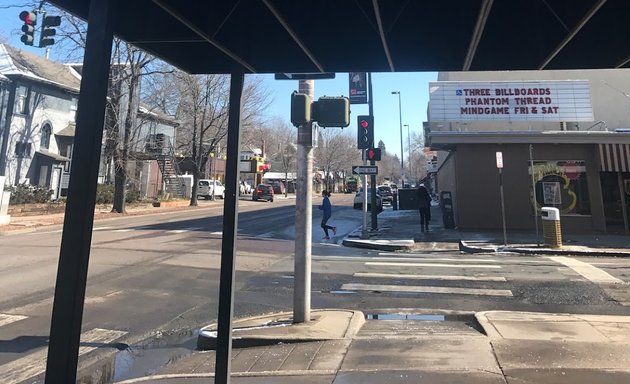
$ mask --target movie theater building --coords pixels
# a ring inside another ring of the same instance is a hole
[[[542,71],[478,72],[454,72],[440,73],[436,82],[431,82],[426,138],[429,147],[438,152],[437,190],[452,192],[456,226],[462,229],[502,229],[501,186],[503,191],[507,231],[534,229],[542,207],[555,207],[560,210],[562,231],[566,233],[607,233],[630,234],[630,69],[614,70]]]

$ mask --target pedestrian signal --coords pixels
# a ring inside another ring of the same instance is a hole
[[[380,161],[381,159],[381,149],[379,148],[370,148],[366,150],[367,154],[367,160],[374,161]]]

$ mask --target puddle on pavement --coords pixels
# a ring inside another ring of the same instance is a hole
[[[198,334],[198,330],[193,330],[167,334],[163,334],[148,341],[131,346],[116,353],[113,362],[113,378],[114,382],[141,377],[154,374],[167,365],[192,354],[196,349],[197,338]]]
[[[485,335],[485,331],[479,323],[474,315],[475,314],[424,314],[402,313],[375,313],[373,314],[365,314],[365,320],[405,320],[420,321],[443,322],[462,322],[467,326]]]

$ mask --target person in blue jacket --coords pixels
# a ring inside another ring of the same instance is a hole
[[[330,239],[328,229],[332,230],[334,236],[336,233],[336,227],[331,226],[326,223],[330,219],[332,212],[332,206],[329,199],[331,195],[327,190],[323,190],[322,193],[323,200],[321,205],[319,207],[320,210],[323,210],[323,217],[321,222],[321,226],[324,231],[325,235],[323,238],[325,240]]]

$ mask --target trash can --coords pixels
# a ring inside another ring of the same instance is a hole
[[[551,207],[541,207],[541,215],[543,227],[543,236],[545,245],[549,246],[553,248],[559,248],[562,246],[562,242],[560,220],[560,214],[559,209]]]
[[[442,211],[444,228],[449,229],[455,229],[452,195],[450,191],[442,191],[440,194],[440,203]]]

